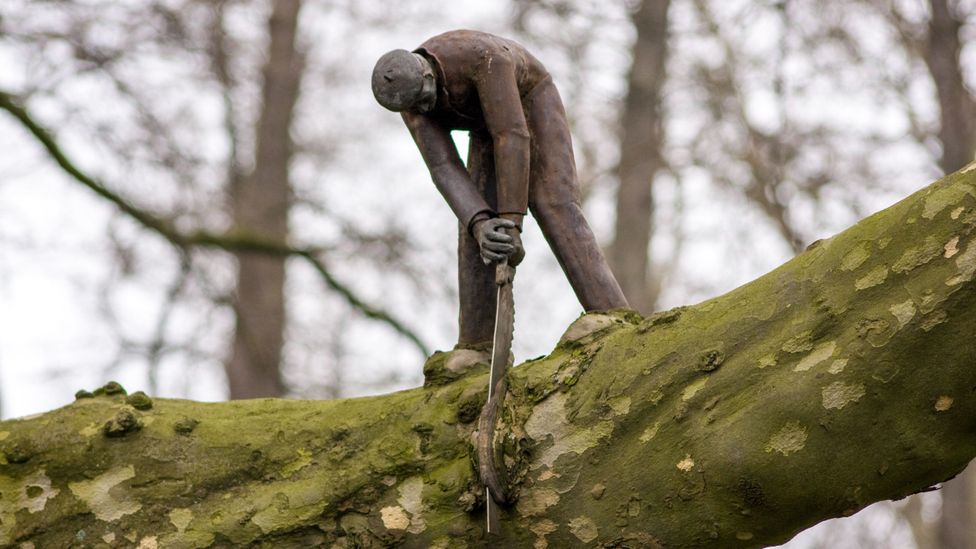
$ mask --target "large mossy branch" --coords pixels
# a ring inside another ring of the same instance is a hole
[[[976,453],[976,283],[976,166],[969,167],[805,252],[764,277],[714,300],[640,320],[625,316],[584,316],[568,333],[589,335],[568,337],[550,356],[512,369],[501,442],[508,448],[520,498],[503,519],[504,534],[493,546],[530,547],[602,546],[613,547],[754,547],[781,542],[815,522],[852,513],[874,501],[901,497],[954,476]],[[485,375],[472,374],[447,384],[370,398],[329,402],[262,400],[209,404],[159,399],[150,410],[134,410],[121,395],[89,398],[40,416],[0,424],[0,544],[32,543],[37,547],[82,545],[185,547],[228,546],[484,547],[479,489],[471,462],[472,422],[484,398]]]

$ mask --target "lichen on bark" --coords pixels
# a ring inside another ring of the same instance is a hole
[[[816,246],[758,280],[707,302],[642,319],[625,314],[583,324],[600,326],[602,331],[564,339],[549,356],[512,368],[501,436],[519,489],[518,502],[503,510],[501,544],[517,547],[613,546],[756,547],[777,543],[826,518],[850,514],[872,502],[907,495],[953,476],[976,454],[975,347],[970,343],[976,319],[976,170],[955,174]],[[87,393],[68,406],[36,417],[0,422],[0,545],[69,546],[266,547],[484,547],[482,494],[472,462],[473,411],[484,401],[486,377],[480,368],[439,384],[378,397],[324,402],[265,399],[212,404],[162,399],[137,408],[119,391]]]

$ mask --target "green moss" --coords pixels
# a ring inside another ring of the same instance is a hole
[[[431,388],[447,385],[466,377],[482,375],[488,371],[490,358],[487,353],[477,350],[460,348],[449,352],[437,351],[426,360],[423,367],[424,377],[424,387]]]
[[[966,195],[976,198],[976,191],[972,186],[963,184],[942,186],[931,191],[924,201],[924,208],[922,212],[922,217],[930,220],[945,209],[951,206],[955,206],[962,202],[966,197]]]
[[[972,193],[943,193],[931,221],[925,215],[925,192],[822,243],[753,283],[699,305],[633,323],[621,321],[591,340],[558,347],[550,356],[511,370],[501,432],[508,469],[524,476],[521,504],[504,510],[502,545],[572,547],[596,533],[591,545],[756,546],[779,543],[810,523],[930,485],[960,470],[976,453],[970,427],[976,404],[965,398],[976,384],[976,350],[970,345],[976,294],[966,279],[970,263],[958,261],[972,245],[971,226],[962,222],[976,207]],[[221,546],[482,546],[479,490],[469,443],[485,389],[485,374],[460,376],[446,384],[373,398],[323,402],[300,402],[269,399],[212,404],[156,399],[150,413],[138,415],[115,398],[84,399],[36,419],[0,422],[0,463],[10,454],[30,457],[3,468],[0,493],[39,499],[58,490],[36,514],[20,507],[0,544],[30,540],[38,547],[89,544],[109,531],[68,485],[119,479],[118,467],[132,467],[132,474],[106,493],[142,506],[110,524],[124,546],[154,535],[162,547],[190,544]],[[90,431],[126,409],[144,424],[137,436],[108,439]],[[942,244],[959,237],[958,255],[911,254],[903,270],[890,269],[911,249],[933,249],[926,239]],[[859,292],[855,282],[879,267],[887,269],[883,282]],[[15,446],[26,439],[38,446],[18,455]],[[954,175],[932,190],[963,180]],[[856,249],[867,241],[869,257]]]
[[[122,385],[115,381],[111,381],[100,387],[92,393],[96,396],[107,395],[105,396],[125,395],[126,391]]]
[[[27,463],[37,452],[35,442],[29,438],[15,438],[9,440],[0,447],[0,456],[3,456],[3,461],[13,464],[20,464]]]
[[[712,349],[704,352],[700,355],[698,362],[696,364],[696,369],[703,372],[711,372],[719,368],[725,359],[724,353],[720,350],[716,349]]]
[[[115,438],[122,437],[140,430],[143,426],[143,422],[135,410],[128,408],[123,408],[117,411],[115,416],[103,425],[103,432],[105,436]]]
[[[891,270],[896,273],[906,273],[940,256],[943,250],[943,243],[932,236],[925,238],[924,242],[919,246],[910,248],[904,252],[892,266]]]
[[[126,403],[138,410],[147,410],[152,408],[152,399],[142,391],[138,391],[126,397]]]
[[[681,306],[665,311],[656,313],[646,318],[639,324],[638,333],[643,333],[655,327],[672,323],[676,321],[681,317],[682,313],[689,308],[685,306]]]
[[[196,428],[200,422],[194,418],[184,417],[176,421],[173,425],[173,430],[178,434],[185,436],[190,435]]]
[[[426,360],[423,367],[424,380],[424,386],[429,387],[443,385],[450,383],[460,376],[448,371],[445,366],[449,353],[440,351],[437,351]]]
[[[456,415],[457,421],[463,424],[469,424],[478,418],[486,401],[487,393],[487,387],[484,391],[470,394],[462,398],[458,405]]]

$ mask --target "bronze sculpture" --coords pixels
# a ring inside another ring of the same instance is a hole
[[[372,88],[377,101],[389,110],[401,112],[437,187],[459,219],[459,284],[460,304],[458,349],[492,349],[488,397],[479,420],[477,450],[479,475],[485,488],[487,533],[499,532],[498,505],[510,502],[502,456],[495,440],[497,421],[506,390],[505,371],[510,358],[514,313],[512,286],[514,270],[524,255],[520,236],[522,219],[530,209],[586,312],[628,307],[627,303],[582,213],[570,133],[563,105],[550,75],[539,61],[516,42],[482,32],[459,29],[430,38],[415,51],[393,50],[379,59],[372,75]],[[467,171],[462,163],[449,133],[456,129],[470,131]]]
[[[513,266],[523,255],[519,234],[523,216],[531,211],[586,312],[628,307],[627,303],[583,215],[569,128],[560,97],[548,72],[534,56],[516,42],[479,31],[457,30],[432,37],[413,52],[397,49],[382,56],[373,72],[373,92],[381,105],[402,115],[430,171],[434,183],[459,219],[459,282],[460,304],[458,348],[486,349],[492,340],[496,299],[495,270],[488,263],[507,257]],[[456,129],[470,131],[467,170],[462,163],[448,132]]]

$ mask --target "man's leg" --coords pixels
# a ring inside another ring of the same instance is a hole
[[[563,107],[554,84],[550,80],[539,85],[526,99],[526,114],[532,141],[530,196],[530,208],[585,311],[598,311],[629,307],[627,302],[582,212],[571,138]]]
[[[478,348],[489,349],[493,338],[496,295],[493,266],[483,264],[477,242],[467,231],[467,227],[459,226],[458,266],[460,310],[458,346],[462,348]],[[471,131],[467,164],[469,172],[476,187],[480,190],[490,206],[494,208],[496,203],[493,150],[491,138],[486,134]]]

